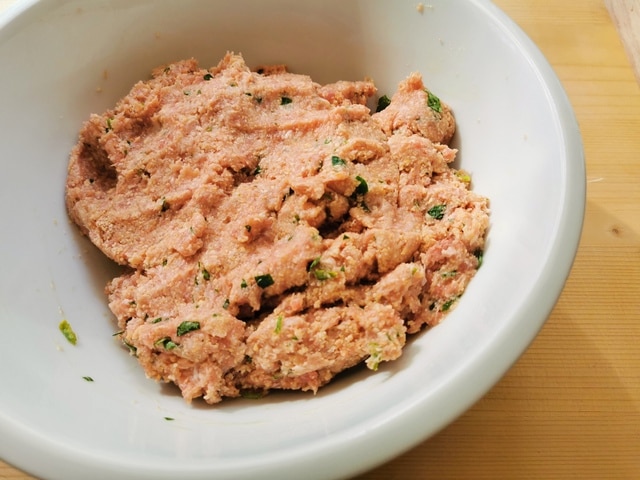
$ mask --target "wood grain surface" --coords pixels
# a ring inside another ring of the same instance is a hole
[[[632,0],[495,0],[496,4],[514,19],[542,50],[561,79],[576,112],[583,137],[587,166],[587,202],[584,228],[576,261],[560,300],[538,337],[505,377],[471,409],[438,434],[394,460],[360,476],[358,480],[428,479],[640,479],[640,89],[634,69],[640,67],[640,1]],[[26,480],[32,477],[0,461],[0,479]],[[0,0],[0,11],[14,1]]]

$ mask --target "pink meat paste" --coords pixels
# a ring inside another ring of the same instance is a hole
[[[457,152],[448,146],[456,127],[450,108],[425,88],[420,74],[413,74],[400,83],[387,108],[374,114],[365,104],[377,94],[372,81],[339,82],[322,86],[279,65],[251,71],[240,55],[227,54],[215,68],[201,69],[193,58],[153,70],[152,79],[139,82],[114,108],[88,119],[70,156],[65,200],[70,217],[103,253],[129,269],[106,286],[110,308],[117,319],[121,340],[130,348],[149,378],[177,384],[187,402],[199,397],[212,404],[229,397],[275,389],[317,390],[338,373],[363,362],[371,369],[400,356],[408,335],[437,324],[454,306],[479,267],[489,221],[488,200],[470,190],[470,175],[450,166]]]

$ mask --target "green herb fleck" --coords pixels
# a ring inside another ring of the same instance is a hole
[[[387,108],[390,105],[391,101],[387,95],[384,95],[378,99],[377,105],[376,112],[380,112]]]
[[[342,166],[346,165],[346,161],[343,159],[337,156],[332,156],[331,159],[332,165],[335,166]]]
[[[162,317],[158,317],[151,321],[153,322],[150,323],[155,324],[160,322],[164,319]]]
[[[123,344],[129,348],[130,353],[137,356],[137,347],[127,341],[126,339],[122,338],[122,340]]]
[[[169,351],[174,349],[178,346],[175,342],[174,343],[170,337],[164,337],[154,342],[154,346],[158,347],[162,346],[165,350]]]
[[[480,268],[483,262],[483,254],[484,256],[483,250],[479,249],[478,249],[474,251],[474,255],[477,259],[478,264],[476,268]]]
[[[292,103],[292,99],[290,97],[282,96],[281,99],[281,105],[286,105]]]
[[[457,276],[457,270],[451,270],[453,271],[444,272],[440,275],[444,278],[452,278]]]
[[[321,281],[327,280],[336,277],[336,273],[328,270],[318,268],[320,265],[320,257],[316,257],[311,263],[308,267],[308,271],[312,273],[315,277],[317,279]]]
[[[378,370],[382,355],[382,349],[380,345],[376,342],[372,342],[368,345],[370,357],[365,362],[368,368],[374,371]]]
[[[458,298],[457,296],[450,299],[443,303],[442,308],[441,306],[441,311],[444,312],[448,311]]]
[[[428,215],[437,220],[441,220],[444,216],[446,208],[446,205],[442,204],[441,204],[433,206],[433,207],[427,211]]]
[[[240,391],[242,398],[255,400],[263,398],[265,396],[265,392],[261,390],[244,389]]]
[[[164,419],[164,420],[169,421],[173,421],[176,419],[172,417],[165,416]]]
[[[250,225],[245,225],[245,229],[247,232],[251,232],[252,226]]]
[[[210,280],[210,274],[208,270],[206,268],[202,267],[202,275],[204,280],[206,281]]]
[[[59,325],[59,329],[67,340],[73,345],[77,345],[77,336],[73,330],[71,326],[67,320],[62,320]]]
[[[170,207],[169,203],[167,202],[165,197],[162,197],[161,200],[161,212],[163,212],[167,211]]]
[[[227,297],[223,303],[222,307],[224,308],[222,309],[226,309],[225,310],[229,308],[230,304],[230,301]]]
[[[316,268],[320,263],[321,257],[316,257],[309,265],[307,270],[310,272]]]
[[[356,176],[355,178],[358,182],[358,184],[354,192],[358,195],[365,195],[368,191],[368,185],[365,179],[360,176]]]
[[[440,99],[429,91],[427,90],[426,89],[427,97],[427,104],[429,108],[438,113],[442,113],[442,107]]]
[[[162,266],[166,266],[168,262],[168,260],[166,257],[164,260],[163,258],[162,265]]]
[[[240,285],[242,289],[244,289],[248,287],[247,283],[245,279],[242,279]]]
[[[204,80],[207,81],[211,80],[213,77],[214,76],[210,73],[206,73],[203,77]]]
[[[94,382],[94,379],[92,377],[88,376],[84,376],[82,377],[85,381],[90,382]]]
[[[113,130],[112,121],[114,119],[110,118],[107,118],[106,122],[107,126],[105,129],[105,133],[107,133]]]
[[[281,332],[283,324],[283,317],[282,315],[278,315],[276,319],[276,324],[274,329],[274,333],[278,334]]]
[[[264,275],[259,275],[254,277],[255,280],[257,285],[261,288],[266,288],[274,284],[274,280],[270,274],[262,274]]]
[[[456,171],[456,175],[461,182],[468,184],[471,182],[471,177],[467,172],[461,171]]]
[[[312,271],[317,280],[323,281],[336,277],[336,273],[334,272],[321,269],[316,269]]]
[[[182,336],[192,331],[199,330],[200,328],[200,323],[196,321],[183,321],[177,328],[177,336]]]

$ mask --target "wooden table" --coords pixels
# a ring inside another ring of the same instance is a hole
[[[358,478],[366,480],[411,479],[640,479],[640,89],[632,65],[640,69],[640,0],[495,0],[540,47],[560,77],[574,106],[584,139],[587,167],[587,202],[584,229],[574,268],[559,302],[539,336],[508,374],[467,413],[434,437],[387,464]],[[0,479],[26,479],[33,478],[0,461]],[[0,0],[1,10],[15,0]]]

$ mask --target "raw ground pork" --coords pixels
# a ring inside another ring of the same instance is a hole
[[[340,82],[323,86],[277,65],[250,71],[241,56],[229,53],[212,69],[201,69],[195,60],[182,61],[154,70],[150,80],[140,82],[112,109],[89,118],[70,157],[65,201],[72,221],[111,259],[130,268],[105,288],[123,340],[151,379],[177,384],[187,402],[201,396],[208,404],[246,393],[288,388],[315,391],[338,373],[364,361],[370,369],[400,356],[407,335],[438,323],[453,307],[478,268],[488,223],[488,200],[471,191],[469,174],[449,167],[457,152],[448,146],[456,126],[450,108],[426,89],[418,73],[402,81],[386,109],[373,114],[365,104],[378,94],[372,81]]]

